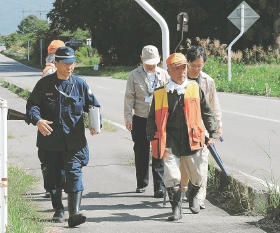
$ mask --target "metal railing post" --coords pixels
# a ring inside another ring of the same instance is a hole
[[[8,215],[8,190],[7,159],[7,114],[8,110],[7,101],[3,99],[0,98],[0,232],[6,232]]]
[[[167,69],[166,60],[167,58],[170,54],[170,50],[169,31],[168,26],[166,22],[160,14],[148,3],[144,0],[135,0],[149,15],[157,21],[161,28],[162,34],[162,46],[163,64],[163,68],[166,69]]]

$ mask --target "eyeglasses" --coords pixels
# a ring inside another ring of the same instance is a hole
[[[196,65],[189,63],[187,64],[191,67],[189,68],[196,69],[202,69],[204,65],[205,64],[200,65]]]

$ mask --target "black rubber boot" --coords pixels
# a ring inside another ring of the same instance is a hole
[[[84,214],[79,213],[82,196],[82,191],[77,191],[79,192],[68,193],[68,210],[69,214],[68,225],[70,227],[74,227],[83,223],[85,223],[86,219],[86,216],[82,215]]]
[[[200,186],[193,185],[190,181],[189,183],[188,196],[189,203],[189,207],[192,213],[194,214],[198,214],[200,211],[200,203],[198,198],[197,197],[198,191],[199,193]]]
[[[170,202],[171,203],[172,211],[172,215],[168,217],[168,221],[177,221],[181,219],[182,217],[182,203],[181,190],[179,186],[175,186],[177,187],[167,188]]]
[[[51,190],[50,195],[51,195],[52,205],[55,212],[52,219],[55,222],[64,222],[64,207],[62,203],[62,189],[57,189],[55,190]]]
[[[44,198],[45,197],[46,198],[50,198],[50,193],[46,188],[46,169],[47,169],[45,164],[41,164],[41,169],[44,183],[44,187],[46,191]]]

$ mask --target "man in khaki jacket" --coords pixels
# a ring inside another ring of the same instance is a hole
[[[132,71],[129,76],[127,82],[124,103],[124,117],[126,128],[131,132],[134,146],[136,173],[137,184],[136,193],[143,193],[148,185],[149,179],[149,165],[150,143],[146,137],[146,124],[155,88],[159,87],[167,83],[169,79],[167,72],[156,65],[161,61],[158,50],[154,45],[148,45],[143,48],[141,58],[143,65],[140,66]],[[158,159],[152,158],[152,168],[154,187],[154,197],[159,198],[163,197],[164,184],[163,183],[163,175],[164,165],[162,159]]]
[[[207,59],[205,51],[201,46],[193,46],[187,51],[188,65],[188,72],[187,72],[189,80],[194,80],[199,83],[200,87],[204,92],[209,101],[210,106],[216,120],[218,128],[218,136],[222,136],[222,115],[220,106],[217,94],[214,80],[207,74],[202,71],[202,69]],[[201,154],[201,162],[200,173],[202,177],[202,182],[201,187],[197,196],[199,200],[201,209],[205,209],[205,205],[204,203],[206,196],[207,181],[208,167],[208,161],[209,151],[205,145]],[[186,173],[182,170],[181,184],[183,188],[187,189],[188,181],[188,177]]]

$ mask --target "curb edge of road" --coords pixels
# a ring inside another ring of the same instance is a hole
[[[257,209],[260,204],[264,206],[267,204],[269,196],[268,192],[265,189],[265,187],[261,188],[259,184],[253,184],[253,181],[244,176],[241,175],[234,171],[231,171],[230,180],[232,181],[228,184],[226,184],[225,177],[221,170],[218,167],[214,166],[214,171],[212,175],[208,175],[208,184],[207,188],[211,191],[207,192],[207,198],[211,202],[215,202],[215,205],[225,210],[234,214],[253,213]],[[13,85],[21,91],[25,91],[26,89],[24,89],[6,79],[0,78],[0,87],[1,85],[1,81],[6,81],[9,85]],[[233,206],[236,209],[243,210],[240,212],[236,212],[232,211]],[[27,90],[30,94],[32,92]],[[238,209],[236,207],[239,205]],[[249,181],[251,182],[249,185]]]
[[[217,206],[232,214],[260,215],[263,208],[267,205],[269,198],[269,194],[266,187],[247,177],[235,171],[231,171],[229,179],[230,181],[228,184],[227,178],[220,169],[216,166],[214,166],[214,171],[208,172],[207,198],[210,202],[214,202]]]

